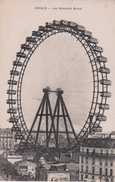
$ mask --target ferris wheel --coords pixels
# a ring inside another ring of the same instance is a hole
[[[52,24],[47,22],[45,26],[39,26],[38,31],[33,31],[31,37],[27,37],[25,43],[21,45],[21,49],[16,55],[16,59],[13,63],[13,67],[10,73],[10,79],[8,80],[9,88],[7,91],[8,96],[7,103],[10,107],[7,111],[10,115],[9,122],[13,124],[12,130],[16,133],[15,138],[20,141],[20,147],[29,147],[33,146],[37,147],[41,150],[52,148],[59,151],[67,151],[74,148],[75,146],[79,146],[84,137],[87,137],[89,133],[103,130],[100,125],[101,121],[106,121],[106,116],[104,115],[104,111],[109,109],[109,104],[107,104],[107,98],[111,97],[111,93],[108,91],[108,87],[111,85],[111,81],[106,77],[111,71],[106,67],[107,57],[102,56],[103,48],[98,46],[98,40],[92,37],[92,33],[88,31],[84,27],[73,22],[63,20],[59,21],[54,20]],[[63,139],[64,142],[59,142]]]

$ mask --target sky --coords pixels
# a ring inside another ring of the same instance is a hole
[[[106,65],[110,70],[110,75],[107,77],[113,82],[109,90],[112,94],[112,97],[107,100],[110,105],[109,111],[104,112],[107,117],[107,121],[100,124],[103,128],[103,132],[115,131],[115,117],[114,113],[115,107],[115,70],[115,53],[114,55],[115,45],[115,0],[96,0],[98,1],[90,0],[57,0],[53,1],[49,0],[27,0],[23,1],[13,0],[7,1],[9,0],[0,1],[0,83],[1,87],[0,92],[0,127],[6,128],[7,127],[11,127],[12,125],[8,123],[9,116],[7,113],[8,105],[6,104],[7,96],[6,92],[8,88],[7,80],[9,80],[10,76],[10,71],[12,68],[12,64],[16,57],[16,52],[20,52],[20,46],[25,42],[26,37],[30,37],[33,30],[37,30],[40,25],[44,26],[46,22],[51,22],[54,20],[65,20],[72,21],[84,26],[88,30],[92,32],[93,36],[98,39],[99,43],[98,45],[104,48],[103,56],[107,57],[108,61]],[[51,57],[52,46],[62,47],[56,43],[56,37],[54,46],[51,39],[48,40],[42,44],[37,55],[41,57],[46,61],[43,52],[49,41],[50,46],[47,50],[47,55]],[[69,48],[69,43],[70,37],[64,37],[67,44],[66,45],[70,51],[70,56],[75,54],[74,49],[74,41],[75,40],[71,39],[71,45]],[[34,64],[31,62],[25,74],[24,83],[27,85],[28,75],[31,77],[29,72],[30,68],[35,68]],[[24,114],[28,121],[28,119],[33,116],[28,115],[30,109],[28,103],[28,108],[23,105],[26,109],[25,108]],[[40,97],[31,95],[30,99],[34,98],[41,99],[42,93],[38,96]],[[35,80],[36,83],[37,77],[34,81],[34,77],[35,71],[32,78],[33,80],[29,84],[29,90],[31,85]],[[29,99],[27,93],[23,97],[29,104]],[[77,53],[84,59],[83,55],[80,54],[79,47],[77,47]],[[33,111],[34,107],[38,108],[38,105],[33,103]],[[72,8],[67,10],[62,10],[63,6],[65,8]],[[88,72],[86,79],[89,77],[90,80],[90,73]],[[63,62],[67,58],[63,56]],[[58,70],[54,70],[56,71],[58,80]],[[41,84],[41,88],[45,86],[45,84]],[[36,90],[31,90],[29,94],[30,94]],[[34,55],[33,60],[37,61]],[[26,89],[28,87],[25,87],[25,93],[26,93]],[[74,79],[76,75],[75,76],[72,72]],[[45,6],[48,9],[44,9]],[[88,65],[86,69],[89,69]],[[58,87],[58,83],[55,88]],[[34,84],[32,87],[30,88],[34,88]],[[74,111],[70,111],[71,114]],[[54,58],[52,56],[52,61]],[[66,70],[69,72],[69,69]],[[66,95],[65,100],[66,102]]]

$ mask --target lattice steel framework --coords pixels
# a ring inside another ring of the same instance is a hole
[[[63,92],[60,88],[55,91],[50,90],[48,86],[47,88],[43,89],[44,95],[36,114],[30,130],[27,138],[25,142],[24,143],[24,149],[28,149],[28,145],[32,135],[34,134],[35,141],[34,139],[31,144],[31,145],[35,147],[37,150],[38,146],[38,140],[39,136],[41,133],[45,135],[46,137],[45,150],[48,151],[49,151],[49,147],[51,149],[50,143],[51,135],[53,134],[55,146],[53,148],[59,152],[61,147],[60,146],[59,134],[62,134],[66,136],[65,142],[67,141],[68,146],[72,140],[75,139],[76,139],[76,134],[74,129],[68,112],[62,96]],[[57,97],[54,111],[53,113],[52,110],[49,97],[50,92],[52,92],[56,93]],[[45,119],[45,127],[43,130],[42,125],[42,121],[43,123]],[[22,144],[23,146],[23,141]],[[63,127],[62,125],[63,123]]]

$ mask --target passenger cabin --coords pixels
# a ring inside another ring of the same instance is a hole
[[[98,40],[96,38],[90,37],[88,40],[88,42],[95,44],[98,44]]]
[[[32,36],[41,37],[42,33],[38,31],[32,31]]]
[[[103,85],[111,86],[109,85],[111,85],[111,81],[109,80],[103,79],[99,81],[101,82],[100,83]]]
[[[100,96],[105,97],[111,97],[111,92],[100,92]]]
[[[11,70],[10,73],[10,75],[13,75],[18,76],[19,75],[19,71]]]
[[[16,95],[16,90],[7,90],[7,94],[12,95]]]
[[[100,126],[93,126],[93,129],[91,129],[95,132],[102,132],[102,127]]]
[[[78,26],[78,24],[70,21],[69,23],[68,21],[68,26],[74,28],[76,27],[74,26]]]
[[[14,99],[8,99],[6,103],[9,104],[16,104],[16,100]]]
[[[107,119],[107,117],[102,115],[103,116],[100,115],[98,116],[97,116],[96,120],[99,121],[106,121]]]
[[[36,39],[31,37],[27,37],[26,40],[26,42],[36,43]]]
[[[109,74],[110,73],[110,69],[105,67],[100,67],[99,70],[99,72]]]
[[[68,26],[68,21],[62,20],[61,19],[60,24],[62,24]]]
[[[107,58],[102,56],[98,56],[97,59],[97,61],[106,63],[107,62]]]
[[[14,114],[18,113],[17,112],[17,109],[15,108],[11,108],[7,110],[7,113]]]
[[[22,44],[21,47],[22,49],[26,50],[30,50],[32,48],[30,46],[26,44]]]
[[[18,117],[13,117],[9,118],[9,123],[17,123],[18,121]]]
[[[46,22],[46,27],[52,27],[52,23]]]
[[[52,29],[47,27],[39,26],[39,30],[44,32],[48,32],[52,30]]]
[[[85,36],[90,37],[92,36],[92,33],[89,31],[85,30],[83,33]]]
[[[101,47],[96,46],[92,48],[94,49],[93,50],[97,52],[103,52],[103,48]]]
[[[22,66],[22,62],[17,61],[13,61],[13,65],[16,66],[20,66],[18,67]]]
[[[85,31],[85,27],[80,25],[76,25],[78,26],[75,26],[75,30],[84,31]]]
[[[44,31],[45,27],[43,26],[39,26],[39,30],[42,31]]]
[[[17,85],[17,81],[13,80],[8,80],[8,84]]]
[[[16,56],[21,58],[25,58],[26,56],[27,55],[22,52],[17,52],[17,55]]]
[[[104,109],[109,110],[109,104],[99,104],[99,109]]]
[[[53,23],[53,25],[59,26],[60,25],[60,21],[54,20]]]

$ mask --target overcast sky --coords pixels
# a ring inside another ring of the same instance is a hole
[[[20,51],[20,45],[25,43],[26,37],[30,37],[33,30],[38,30],[38,26],[42,25],[44,26],[46,22],[51,22],[54,20],[62,20],[62,19],[75,22],[86,27],[86,29],[92,32],[94,37],[99,40],[99,46],[103,47],[104,51],[102,55],[108,58],[108,61],[106,65],[110,69],[111,73],[108,78],[112,80],[112,85],[109,89],[112,93],[112,97],[107,101],[110,105],[110,110],[105,113],[107,117],[107,121],[102,123],[104,133],[105,132],[115,130],[115,114],[114,116],[115,108],[115,53],[114,55],[115,49],[115,1],[113,0],[106,1],[106,0],[99,1],[87,0],[71,0],[73,1],[65,0],[67,1],[61,0],[53,1],[47,0],[48,1],[38,0],[27,0],[23,1],[13,0],[7,1],[9,0],[5,0],[0,2],[0,87],[0,127],[11,127],[7,120],[8,120],[9,116],[7,113],[8,104],[7,106],[6,103],[7,96],[6,92],[8,88],[7,81],[10,77],[10,71],[12,68],[12,64],[16,57],[16,52]],[[72,10],[62,10],[58,7],[72,8]],[[70,45],[74,55],[74,51],[72,45],[74,48],[74,42]],[[43,9],[38,9],[38,7],[47,7],[47,10]],[[53,7],[58,9],[53,11]],[[40,54],[41,58],[44,55]],[[25,110],[25,115],[28,114]],[[69,38],[65,40],[69,41]],[[73,9],[75,6],[76,10]],[[91,75],[89,74],[87,77]],[[42,85],[42,87],[46,85]],[[28,68],[29,71],[29,65]]]

